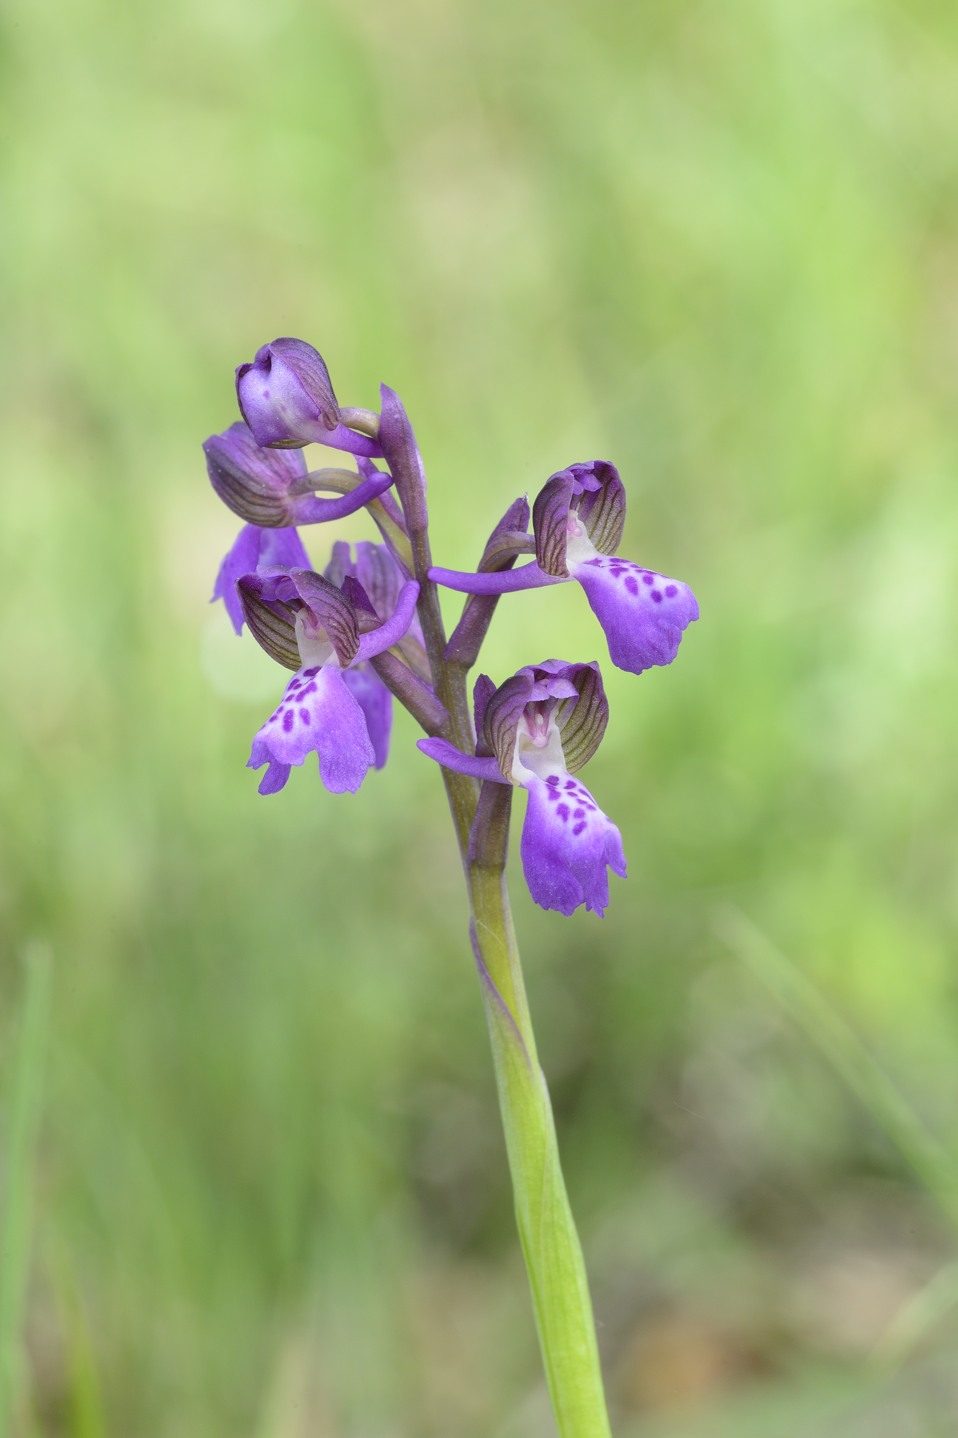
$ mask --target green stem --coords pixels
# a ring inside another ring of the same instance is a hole
[[[518,1228],[532,1294],[536,1325],[553,1409],[561,1438],[609,1438],[610,1433],[584,1260],[564,1184],[548,1090],[538,1060],[502,864],[471,856],[468,867],[476,950],[513,1187]]]

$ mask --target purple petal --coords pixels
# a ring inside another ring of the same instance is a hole
[[[419,586],[414,580],[403,585],[399,594],[395,611],[378,628],[360,636],[357,653],[359,660],[369,659],[383,652],[399,642],[409,628],[414,615],[419,593]]]
[[[425,738],[417,742],[417,747],[425,754],[444,767],[479,779],[505,783],[495,759],[470,756],[464,754],[449,742],[440,738]]]
[[[605,632],[613,664],[630,672],[639,673],[652,666],[670,664],[676,656],[683,630],[700,615],[697,601],[687,585],[614,556],[597,555],[569,566],[573,576],[583,586],[589,603]]]
[[[262,757],[258,757],[259,751],[257,747],[259,741],[254,740],[253,752],[247,767],[258,768],[265,762],[268,766],[266,772],[258,786],[258,792],[265,796],[278,792],[284,788],[288,780],[291,770],[290,765],[271,760],[267,751],[263,750]]]
[[[356,431],[343,424],[337,424],[334,429],[316,437],[316,442],[328,447],[350,453],[357,457],[381,458],[382,452],[380,444],[368,435]],[[386,494],[382,491],[385,500]]]
[[[573,465],[553,475],[537,496],[533,510],[533,524],[537,560],[546,573],[566,577],[573,571],[568,552],[569,541],[576,535],[585,536],[596,550],[605,554],[611,553],[621,538],[625,517],[625,491],[615,466],[605,461],[592,461]]]
[[[609,901],[607,865],[623,878],[627,869],[619,830],[598,807],[589,791],[578,781],[559,769],[544,778],[530,772],[522,781],[528,792],[528,803],[521,841],[521,855],[525,877],[534,901],[543,908],[556,910],[569,917],[583,902],[587,909],[602,916]]]
[[[345,517],[357,511],[387,490],[393,482],[391,476],[377,473],[370,479],[364,479],[350,493],[334,498],[323,498],[313,495],[298,496],[293,505],[297,523],[310,523],[327,522]],[[328,445],[332,441],[327,438],[322,441]]]
[[[290,569],[288,577],[318,627],[327,635],[335,650],[340,665],[344,667],[353,662],[357,655],[358,633],[355,611],[342,591],[323,577],[310,570]]]
[[[356,792],[375,759],[363,709],[347,687],[341,670],[334,663],[321,667],[311,666],[298,671],[289,682],[280,705],[255,736],[247,767],[257,769],[267,762],[286,772],[281,778],[269,771],[260,785],[260,793],[274,793],[285,784],[290,766],[300,766],[310,752],[318,753],[321,782],[331,792]]]
[[[275,597],[275,577],[265,577],[260,573],[241,576],[236,586],[244,619],[253,637],[263,650],[278,663],[294,672],[303,666],[296,630],[296,610]]]
[[[355,546],[356,554],[355,574],[371,599],[378,616],[389,616],[398,606],[401,590],[408,576],[399,567],[386,545],[360,540]],[[425,643],[418,617],[414,610],[406,633],[421,645]]]
[[[576,511],[579,521],[583,524],[591,542],[600,553],[610,554],[619,546],[624,528],[626,509],[625,490],[616,467],[608,461],[592,461],[586,464],[574,464],[571,469],[576,490],[581,492]]]
[[[363,587],[372,602],[375,612],[382,618],[392,613],[395,609],[404,578],[385,545],[360,540],[355,546],[355,563],[350,565],[349,546],[346,546],[346,573],[352,573]]]
[[[343,677],[347,687],[362,709],[375,756],[374,767],[380,770],[387,761],[392,723],[392,695],[369,666],[361,664],[343,671]]]
[[[236,589],[236,582],[243,576],[254,572],[261,567],[276,566],[309,567],[309,558],[295,528],[264,528],[249,523],[242,530],[220,566],[211,601],[222,599],[237,634],[241,632],[244,620],[243,612]]]
[[[363,611],[374,618],[378,618],[377,612],[369,596],[360,581],[353,575],[347,574],[342,581],[341,588],[344,595],[357,613]]]
[[[497,595],[566,582],[566,577],[555,576],[544,573],[535,561],[516,569],[499,572],[470,573],[433,567],[429,570],[429,578],[436,583],[459,592],[484,595]]]
[[[545,572],[553,576],[567,578],[566,552],[569,532],[568,528],[570,509],[574,495],[575,483],[571,470],[564,470],[552,476],[537,496],[533,510],[533,526],[535,538],[537,562]]]

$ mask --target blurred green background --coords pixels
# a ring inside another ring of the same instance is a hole
[[[430,471],[437,558],[467,568],[507,502],[573,459],[615,459],[630,489],[626,554],[692,583],[703,609],[673,668],[636,678],[605,667],[613,720],[586,780],[621,828],[631,868],[604,921],[537,912],[516,877],[517,923],[572,1196],[589,1264],[616,1432],[622,1438],[783,1438],[953,1435],[958,1421],[958,1047],[955,716],[958,9],[942,0],[561,0],[516,5],[499,0],[201,0],[140,9],[116,0],[9,0],[4,17],[2,712],[0,735],[0,1329],[11,1435],[29,1438],[542,1438],[551,1431],[517,1241],[462,890],[439,782],[400,718],[391,763],[354,798],[328,796],[307,772],[266,801],[242,764],[283,676],[206,601],[236,524],[208,489],[199,443],[235,418],[231,368],[276,334],[300,334],[324,350],[342,403],[374,406],[382,379],[405,397]],[[498,614],[483,665],[498,677],[541,657],[600,658],[604,646],[580,591],[518,595]]]

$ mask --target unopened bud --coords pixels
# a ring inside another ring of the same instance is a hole
[[[271,447],[300,448],[311,442],[322,443],[339,424],[339,409],[325,362],[312,346],[296,338],[282,337],[260,348],[253,362],[240,365],[236,372],[236,388],[240,409],[258,444]]]

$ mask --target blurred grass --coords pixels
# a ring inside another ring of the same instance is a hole
[[[9,1112],[7,1116],[2,1217],[0,1221],[0,1352],[0,1432],[7,1431],[13,1399],[21,1384],[23,1312],[32,1237],[30,1207],[31,1181],[42,1099],[42,1082],[49,1013],[49,955],[36,945],[26,956],[23,966],[24,990],[18,1021],[19,1032],[9,1087]]]
[[[605,667],[614,717],[588,781],[622,827],[631,873],[602,924],[535,912],[517,883],[517,917],[621,1434],[798,1437],[831,1429],[908,1438],[947,1433],[958,1399],[947,1356],[954,1320],[929,1324],[916,1359],[890,1379],[868,1365],[874,1346],[953,1258],[955,1236],[909,1166],[715,931],[728,902],[750,917],[867,1049],[946,1153],[958,1142],[955,954],[956,465],[958,12],[940,0],[753,0],[532,5],[225,1],[141,11],[107,0],[11,2],[4,15],[4,426],[0,559],[6,580],[0,780],[0,1184],[8,1195],[23,946],[47,944],[56,956],[43,1132],[31,1177],[33,1252],[14,1434],[155,1438],[529,1435],[550,1432],[515,1237],[462,897],[437,783],[400,722],[393,763],[354,799],[329,797],[304,777],[267,803],[242,765],[277,675],[206,603],[217,563],[235,528],[207,489],[198,443],[233,419],[231,367],[276,333],[299,333],[324,349],[342,402],[373,405],[381,378],[404,395],[425,452],[441,560],[468,566],[506,502],[574,458],[613,457],[630,487],[627,552],[693,583],[704,612],[673,669],[634,679]],[[579,593],[519,595],[493,629],[487,666],[496,676],[547,654],[597,657],[601,640]]]

